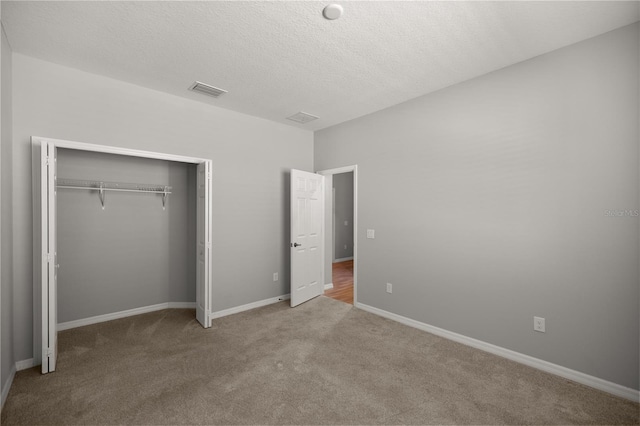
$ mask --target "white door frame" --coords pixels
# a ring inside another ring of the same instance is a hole
[[[34,229],[34,360],[34,365],[42,363],[42,346],[44,333],[50,331],[52,325],[48,323],[45,330],[45,321],[49,311],[55,312],[56,306],[47,306],[57,299],[57,294],[53,297],[44,297],[43,280],[39,278],[42,274],[42,269],[48,267],[43,259],[40,236]],[[33,146],[50,147],[50,151],[60,148],[94,152],[153,159],[193,164],[207,163],[210,173],[212,169],[211,160],[203,158],[191,157],[102,145],[97,145],[79,142],[33,136],[31,140]],[[37,155],[34,148],[33,158],[34,181],[39,178],[40,184],[40,191],[34,191],[34,223],[38,215],[40,219],[39,223],[40,235],[43,231],[42,226],[46,226],[47,208],[38,201],[41,196],[39,192],[48,190],[42,186],[47,184],[47,180],[42,175],[43,170],[46,171],[46,167],[42,165],[41,155]],[[208,273],[205,278],[208,297],[203,303],[207,307],[205,318],[205,327],[210,327],[212,318],[211,310],[213,289],[212,270],[212,259],[209,255],[206,260],[209,264]],[[211,185],[209,185],[208,205],[205,206],[207,223],[210,235],[212,220],[212,208]],[[53,324],[54,331],[58,324]],[[58,226],[54,222],[54,227]],[[57,293],[57,288],[53,291]],[[48,300],[48,304],[43,303]]]
[[[331,176],[344,173],[353,172],[354,191],[353,195],[354,209],[353,225],[354,257],[354,266],[353,273],[354,285],[353,289],[354,295],[354,306],[358,308],[357,293],[357,280],[358,258],[358,237],[357,239],[358,228],[358,165],[351,165],[342,167],[317,171],[316,173],[326,176],[331,175]],[[335,241],[332,241],[332,245],[335,245]]]
[[[332,242],[331,249],[332,257],[331,255],[332,262],[335,262],[336,258],[335,253],[335,243],[336,235],[335,228],[336,230],[335,221],[335,195],[336,197],[335,186],[334,188],[332,184],[332,210],[331,214],[332,220]]]

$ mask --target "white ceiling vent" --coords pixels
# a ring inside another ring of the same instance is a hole
[[[301,111],[291,116],[287,117],[287,119],[296,122],[303,124],[305,124],[311,121],[318,119],[319,117],[306,113]]]
[[[228,91],[197,81],[188,89],[203,94],[217,98]]]

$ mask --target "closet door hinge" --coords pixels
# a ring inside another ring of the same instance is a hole
[[[50,357],[54,355],[54,352],[52,348],[48,347],[47,350],[46,354],[49,358]]]
[[[45,254],[44,256],[44,260],[49,263],[52,263],[54,259],[54,256],[51,254]]]

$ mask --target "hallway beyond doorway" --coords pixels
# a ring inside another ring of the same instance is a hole
[[[333,263],[332,267],[333,275],[333,288],[325,291],[324,295],[331,298],[353,305],[354,296],[353,287],[353,260],[346,261]]]

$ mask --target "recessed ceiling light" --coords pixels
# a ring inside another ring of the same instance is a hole
[[[294,121],[303,124],[305,124],[311,121],[318,119],[319,117],[306,113],[301,111],[291,116],[287,117],[288,120]]]
[[[337,4],[330,4],[323,9],[323,16],[328,20],[335,20],[341,17],[343,10],[342,6]]]

